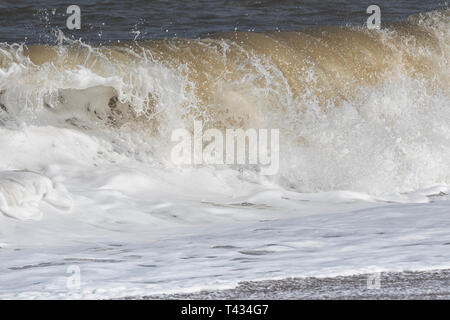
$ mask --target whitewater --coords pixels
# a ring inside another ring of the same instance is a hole
[[[241,281],[315,276],[321,277],[390,271],[450,269],[450,27],[449,9],[410,16],[406,22],[388,24],[378,31],[359,26],[319,27],[296,32],[236,32],[212,35],[204,38],[121,42],[95,46],[66,38],[60,31],[57,45],[0,44],[0,298],[115,298],[233,288]],[[202,120],[206,128],[271,128],[280,130],[280,162],[278,174],[264,177],[256,166],[175,165],[171,160],[172,132],[180,127],[192,131],[195,120]],[[67,286],[75,269],[79,274],[79,287]]]

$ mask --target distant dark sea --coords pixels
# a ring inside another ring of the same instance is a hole
[[[128,1],[108,0],[90,1],[86,0],[58,1],[27,0],[21,1],[7,0],[0,2],[0,42],[51,43],[55,41],[55,30],[61,30],[67,36],[90,43],[104,43],[117,40],[143,40],[178,37],[183,38],[193,38],[202,37],[215,33],[234,31],[252,31],[256,32],[300,30],[306,27],[322,25],[364,24],[367,18],[366,8],[373,3],[381,7],[382,22],[400,21],[412,14],[447,7],[446,1],[438,0],[377,0],[364,1],[348,0],[304,0],[300,1],[290,0],[273,1],[269,0],[137,0]],[[66,8],[73,3],[81,8],[82,26],[80,30],[67,30],[65,22],[67,18]]]

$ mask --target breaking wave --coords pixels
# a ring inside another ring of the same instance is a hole
[[[28,132],[26,140],[45,139],[45,130],[52,136],[72,130],[94,137],[99,144],[106,141],[112,145],[108,152],[170,169],[171,132],[178,128],[192,128],[193,120],[202,120],[207,128],[280,128],[280,172],[272,181],[284,187],[303,192],[346,190],[367,192],[372,194],[407,192],[440,184],[450,184],[450,10],[443,10],[412,16],[405,22],[385,26],[381,31],[367,30],[363,27],[324,27],[292,32],[218,34],[204,39],[176,39],[121,43],[94,47],[79,41],[70,41],[60,34],[59,44],[54,46],[14,44],[1,44],[0,50],[0,135]],[[47,158],[50,153],[69,155],[73,158],[92,159],[90,149],[78,148],[80,137],[67,136],[58,146],[63,149],[48,148],[42,151]],[[0,163],[0,170],[33,169],[20,167],[8,155]],[[12,151],[0,145],[3,153],[22,153],[21,149]]]

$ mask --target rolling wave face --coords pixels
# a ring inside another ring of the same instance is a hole
[[[276,179],[282,186],[309,192],[343,189],[364,191],[376,194],[388,192],[405,192],[441,183],[450,183],[450,100],[449,73],[450,18],[449,9],[410,17],[407,22],[389,26],[381,31],[370,31],[357,27],[327,27],[295,32],[221,34],[205,39],[179,39],[139,42],[92,47],[80,42],[54,46],[3,45],[0,49],[0,124],[9,127],[29,125],[67,127],[98,135],[105,139],[116,139],[117,134],[138,135],[141,142],[127,145],[127,154],[140,148],[148,147],[151,160],[168,161],[171,146],[170,139],[172,130],[182,127],[192,128],[194,118],[203,120],[205,127],[226,128],[280,128],[280,172]],[[61,35],[61,43],[70,42]]]

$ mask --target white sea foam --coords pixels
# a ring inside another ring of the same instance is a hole
[[[39,207],[41,201],[45,201],[55,207],[66,211],[71,209],[71,199],[66,193],[64,187],[56,185],[48,178],[40,174],[27,171],[5,171],[0,173],[0,212],[10,217],[16,218],[21,220],[38,219],[42,217],[42,213]]]

